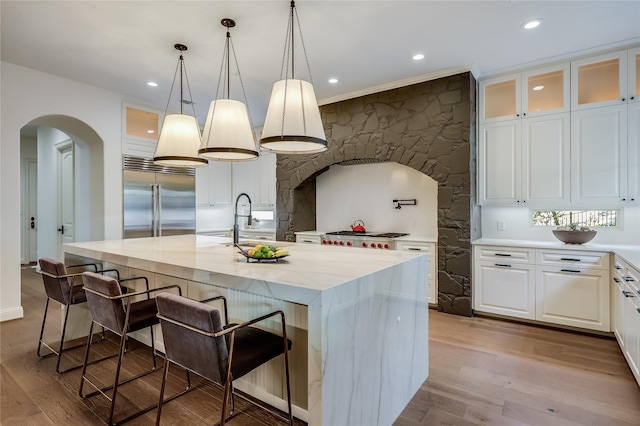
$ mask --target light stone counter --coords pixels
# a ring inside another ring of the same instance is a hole
[[[376,251],[354,248],[325,247],[318,245],[272,242],[288,248],[291,255],[276,263],[250,263],[230,244],[228,238],[197,235],[177,236],[64,244],[66,254],[97,260],[121,267],[156,274],[244,295],[248,298],[261,297],[260,305],[279,306],[279,302],[295,307],[296,316],[287,314],[288,325],[304,328],[306,365],[297,372],[306,375],[306,399],[297,402],[294,414],[308,421],[310,425],[391,425],[428,376],[428,304],[427,255],[414,252],[398,251]],[[281,393],[269,389],[270,397],[264,398],[265,389],[248,389],[253,394],[282,408]],[[304,337],[294,341],[294,349],[304,345]],[[291,376],[296,383],[295,366]]]

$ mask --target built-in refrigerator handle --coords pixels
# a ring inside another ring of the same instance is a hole
[[[162,204],[161,193],[162,193],[160,184],[156,184],[156,201],[157,217],[156,228],[157,232],[157,236],[162,236]]]
[[[157,218],[158,213],[157,192],[157,184],[151,184],[152,202],[152,221],[151,225],[153,238],[157,236],[157,228],[158,230],[157,223],[158,223]]]

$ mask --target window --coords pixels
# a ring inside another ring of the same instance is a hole
[[[535,227],[545,227],[570,226],[573,224],[580,226],[599,227],[618,227],[618,210],[534,210],[532,216],[532,225]]]

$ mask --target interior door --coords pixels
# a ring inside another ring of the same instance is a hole
[[[59,151],[59,218],[58,223],[60,224],[58,230],[60,236],[59,240],[61,244],[74,242],[74,176],[73,153],[73,147],[71,143]],[[59,250],[60,259],[64,253],[60,245]]]
[[[27,257],[26,261],[29,263],[36,262],[38,258],[37,253],[37,232],[38,228],[37,215],[37,168],[38,166],[36,161],[29,161],[27,165],[28,169],[27,184],[28,191],[27,198],[27,243]]]

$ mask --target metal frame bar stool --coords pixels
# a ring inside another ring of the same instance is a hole
[[[164,393],[170,362],[202,377],[224,388],[221,414],[221,418],[218,424],[222,426],[235,415],[235,407],[234,394],[284,420],[293,425],[288,355],[292,342],[287,339],[285,315],[282,311],[275,311],[255,319],[238,324],[229,324],[226,299],[222,296],[202,301],[197,301],[173,294],[165,293],[157,295],[158,316],[163,334],[166,357],[157,413],[156,426],[160,424]],[[288,416],[284,417],[263,405],[257,403],[234,392],[233,381],[282,354],[284,358],[288,409]],[[251,326],[261,321],[280,315],[282,328],[282,336]],[[206,302],[223,299],[224,307],[225,326],[222,323],[220,311]],[[227,416],[227,406],[230,398],[231,410]]]
[[[45,358],[53,355],[57,356],[56,373],[63,373],[80,368],[83,364],[79,364],[62,370],[60,369],[62,354],[65,351],[85,346],[85,342],[65,348],[64,347],[66,330],[70,308],[73,305],[81,304],[86,302],[86,295],[82,289],[82,285],[74,285],[75,278],[82,275],[82,271],[78,273],[69,274],[66,269],[79,268],[89,268],[93,269],[95,273],[102,273],[113,272],[119,279],[119,273],[117,269],[112,269],[98,270],[98,265],[94,263],[79,264],[66,266],[61,262],[50,258],[41,258],[39,261],[40,271],[38,271],[42,276],[47,297],[37,349],[37,355],[41,358]],[[54,300],[65,307],[65,313],[60,338],[59,346],[57,350],[52,347],[43,340],[49,305],[50,300]],[[45,346],[50,352],[42,355],[42,346]],[[101,340],[105,338],[104,329]]]
[[[137,277],[118,280],[91,272],[83,272],[84,288],[92,318],[91,333],[95,323],[119,336],[120,340],[117,362],[113,384],[101,388],[87,377],[87,368],[92,344],[92,340],[87,340],[85,357],[82,370],[79,394],[81,398],[89,398],[99,393],[111,402],[108,425],[118,425],[144,414],[158,406],[158,403],[144,408],[114,423],[114,415],[119,386],[127,383],[157,371],[156,353],[154,339],[153,325],[158,324],[156,300],[150,297],[151,293],[177,289],[180,295],[182,291],[178,285],[173,285],[150,289],[147,277]],[[120,381],[121,367],[127,344],[128,333],[145,329],[149,328],[151,336],[152,362],[152,368],[134,376]],[[136,280],[145,280],[146,290],[123,294],[121,283]],[[170,400],[187,392],[190,388],[190,377],[187,372],[187,388],[168,399]],[[91,385],[96,391],[86,394],[82,394],[85,382]],[[146,299],[138,301],[133,301],[133,297],[146,295]],[[111,396],[105,392],[113,390]]]

